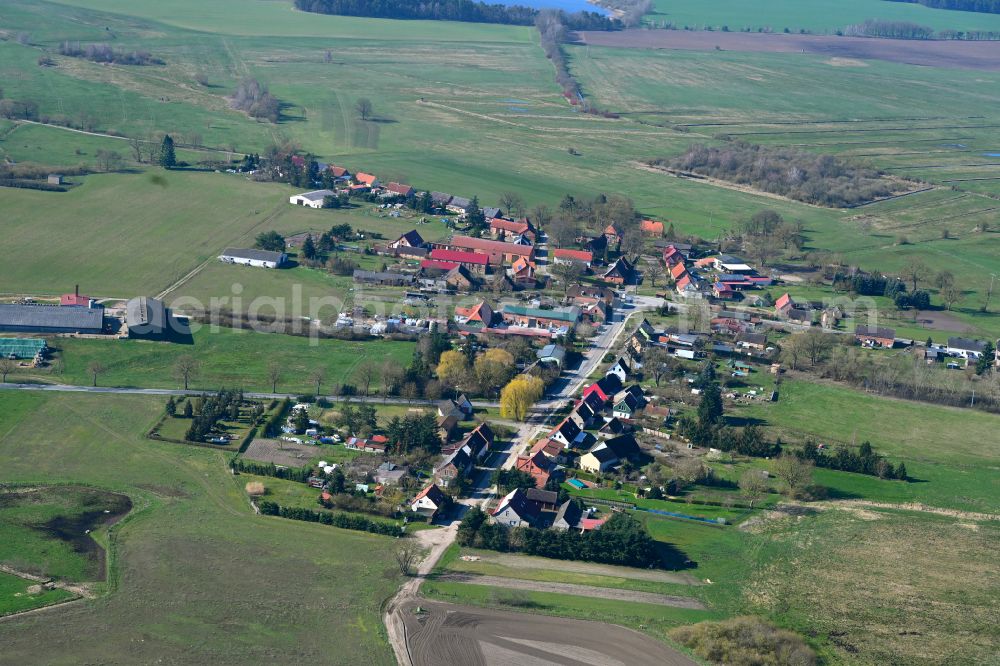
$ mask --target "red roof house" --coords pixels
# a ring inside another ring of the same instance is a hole
[[[593,253],[589,251],[560,248],[554,250],[552,254],[556,263],[580,262],[585,264],[589,267],[593,261]]]
[[[650,220],[642,220],[640,226],[642,233],[653,236],[662,237],[664,233],[664,227],[662,222]]]
[[[775,309],[778,313],[782,313],[795,307],[795,303],[789,294],[786,293],[779,297],[775,303]]]
[[[471,270],[481,273],[485,272],[486,268],[489,263],[489,257],[483,254],[468,251],[443,249],[438,248],[431,251],[430,256],[431,259],[465,266]]]

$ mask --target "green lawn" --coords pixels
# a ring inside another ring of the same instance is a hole
[[[357,367],[368,360],[381,367],[388,359],[406,367],[412,355],[414,343],[384,340],[358,342],[329,339],[311,340],[305,337],[221,328],[213,332],[208,325],[194,333],[192,345],[135,340],[58,338],[48,342],[65,364],[62,374],[41,373],[36,376],[45,381],[89,385],[93,381],[88,369],[91,361],[98,360],[106,369],[98,378],[98,384],[104,386],[183,388],[183,383],[175,377],[174,366],[179,356],[190,355],[199,360],[199,374],[189,383],[192,389],[242,388],[248,391],[271,392],[272,388],[268,376],[268,363],[277,362],[281,367],[281,377],[277,384],[278,392],[313,393],[316,387],[309,374],[318,367],[326,371],[322,391],[343,383],[357,383]],[[378,372],[372,390],[378,388]]]
[[[29,592],[29,588],[33,588],[39,584],[20,577],[0,572],[0,616],[16,613],[57,603],[73,598],[73,593],[60,589],[43,590],[39,592]]]
[[[242,486],[227,472],[226,455],[206,449],[151,441],[143,436],[162,409],[161,400],[142,397],[4,393],[0,395],[0,449],[5,481],[23,483],[85,483],[129,494],[136,506],[130,517],[114,526],[109,536],[112,575],[107,596],[59,616],[30,615],[0,624],[5,660],[15,663],[148,662],[159,660],[189,663],[244,663],[283,659],[291,654],[309,661],[341,660],[362,664],[389,664],[395,662],[381,623],[381,606],[400,583],[391,555],[392,539],[295,521],[255,516],[247,504]]]

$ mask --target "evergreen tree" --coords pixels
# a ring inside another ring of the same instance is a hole
[[[723,405],[721,395],[721,391],[717,383],[712,381],[705,384],[702,390],[702,394],[697,413],[700,424],[704,426],[713,426],[719,423],[723,414]]]
[[[977,375],[982,375],[986,373],[994,363],[995,355],[995,348],[992,342],[988,341],[985,344],[982,354],[977,361],[975,371]]]
[[[904,463],[900,462],[895,471],[895,475],[896,479],[903,480],[908,480],[906,467]]]
[[[176,158],[174,145],[174,141],[170,135],[165,135],[162,141],[160,150],[159,165],[165,168],[172,168],[176,166]]]
[[[193,418],[193,407],[191,402],[188,400],[184,402],[183,414],[184,418],[189,418],[187,419]]]
[[[175,400],[172,395],[168,400],[165,407],[165,411],[167,415],[173,417],[176,413],[176,404]]]
[[[307,235],[302,246],[302,254],[305,259],[312,260],[317,257],[317,250],[311,235]]]

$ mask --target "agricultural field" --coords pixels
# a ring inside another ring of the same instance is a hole
[[[199,361],[199,371],[189,384],[192,389],[240,388],[253,392],[271,392],[273,388],[268,377],[268,365],[274,361],[281,366],[281,376],[277,384],[278,392],[315,393],[315,380],[309,377],[317,367],[325,372],[324,385],[328,388],[358,381],[355,376],[358,365],[371,360],[379,369],[388,359],[404,367],[409,365],[414,347],[412,342],[386,340],[352,341],[321,339],[249,331],[205,326],[193,334],[193,344],[187,345],[136,340],[57,338],[49,343],[62,363],[61,372],[55,375],[46,369],[35,374],[16,375],[21,379],[34,377],[43,381],[88,385],[94,380],[88,369],[91,361],[99,361],[106,370],[98,376],[98,384],[103,386],[183,388],[183,382],[175,378],[175,364],[179,357],[189,355]],[[377,370],[372,388],[376,388],[379,374]]]
[[[1000,30],[1000,18],[994,15],[930,8],[921,5],[879,0],[814,0],[806,4],[792,0],[720,0],[710,3],[702,3],[695,0],[654,0],[654,11],[645,17],[647,24],[660,27],[665,22],[681,28],[687,26],[693,29],[706,28],[720,30],[725,26],[732,30],[763,28],[778,32],[788,29],[793,32],[804,30],[817,33],[832,34],[848,25],[862,22],[867,19],[913,22],[940,30]]]
[[[148,662],[160,659],[188,663],[237,663],[288,658],[324,661],[333,652],[356,664],[388,664],[394,661],[381,624],[380,604],[394,592],[400,578],[391,557],[392,539],[303,522],[253,516],[240,483],[228,473],[225,453],[146,440],[144,434],[163,409],[157,397],[62,395],[6,392],[0,396],[0,448],[6,482],[24,484],[78,483],[128,495],[135,505],[131,514],[113,528],[108,537],[109,595],[98,600],[78,602],[56,611],[5,620],[0,626],[5,659],[19,663]]]

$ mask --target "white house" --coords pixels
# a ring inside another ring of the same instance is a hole
[[[414,499],[411,503],[411,511],[429,516],[433,516],[447,503],[447,498],[443,491],[436,485],[432,484],[422,490]]]
[[[290,204],[306,206],[316,209],[323,207],[325,197],[330,196],[336,196],[336,193],[331,190],[324,189],[304,193],[292,196],[289,199]]]
[[[277,268],[283,265],[287,260],[287,255],[282,252],[253,249],[226,248],[222,254],[217,257],[223,262],[257,267],[272,268]]]
[[[624,356],[618,358],[616,362],[606,371],[606,375],[616,375],[623,383],[627,378],[631,371],[630,364]]]

